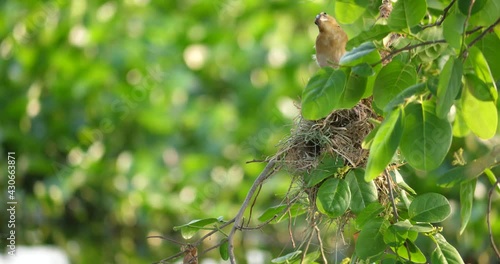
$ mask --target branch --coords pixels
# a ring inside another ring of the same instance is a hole
[[[491,214],[491,207],[493,192],[496,187],[496,186],[500,184],[500,179],[499,177],[489,191],[488,198],[487,218],[487,222],[488,230],[492,247],[498,258],[500,259],[500,253],[495,243],[491,226],[490,218]]]
[[[422,29],[423,29],[435,26],[440,26],[444,21],[447,16],[448,13],[451,8],[456,1],[457,0],[452,0],[448,6],[443,9],[443,14],[435,23],[423,26],[422,25]]]
[[[427,41],[412,45],[408,45],[400,49],[394,50],[387,55],[385,56],[379,61],[371,65],[373,67],[383,62],[404,51],[408,51],[416,48],[422,46],[437,44],[442,43],[446,43],[446,40],[442,39],[439,40]]]
[[[500,23],[500,18],[499,18],[491,25],[487,28],[477,37],[473,40],[467,45],[467,49],[463,51],[462,57],[463,57],[468,50],[468,49],[474,45],[475,45],[475,43],[481,39],[488,33],[492,31],[494,27]]]
[[[232,221],[234,221],[234,224],[230,232],[228,237],[229,257],[231,264],[235,264],[236,262],[234,254],[234,237],[236,230],[241,229],[243,215],[245,211],[248,206],[250,201],[258,187],[267,179],[273,174],[276,163],[276,158],[272,158],[258,177],[254,182],[249,191],[240,209],[235,217]]]

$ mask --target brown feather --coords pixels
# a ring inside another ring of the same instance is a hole
[[[339,66],[339,61],[345,52],[345,47],[348,40],[347,34],[343,30],[334,18],[323,12],[316,16],[315,23],[318,27],[319,33],[316,39],[316,43],[315,47],[316,51],[316,58],[317,62],[320,67],[330,66],[336,68]]]

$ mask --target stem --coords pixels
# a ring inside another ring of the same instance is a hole
[[[497,247],[496,246],[492,231],[490,219],[491,213],[491,205],[492,201],[493,191],[497,185],[498,186],[500,183],[500,178],[497,178],[497,179],[494,185],[490,188],[488,196],[488,200],[487,217],[487,223],[489,235],[492,246],[493,249],[499,259],[500,259],[500,253]]]
[[[236,230],[241,229],[243,215],[245,211],[248,206],[250,201],[258,187],[267,179],[271,176],[274,168],[276,164],[276,158],[272,158],[258,177],[254,182],[249,191],[240,209],[237,214],[233,220],[234,224],[229,234],[228,239],[229,255],[230,263],[235,264],[236,262],[234,252],[234,237]]]
[[[453,5],[456,1],[457,0],[452,0],[448,6],[443,9],[443,14],[435,23],[428,25],[423,26],[422,29],[429,28],[427,27],[439,26],[443,23],[448,14],[449,11]]]

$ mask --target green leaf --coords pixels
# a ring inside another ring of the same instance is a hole
[[[349,187],[346,181],[341,179],[336,178],[332,178],[327,180],[322,184],[318,190],[317,195],[317,202],[318,210],[322,213],[327,215],[332,218],[338,217],[345,213],[350,204],[351,194]]]
[[[368,63],[362,63],[358,65],[357,65],[352,68],[352,73],[354,73],[362,77],[369,77],[375,75],[375,71],[374,70]]]
[[[482,101],[473,96],[470,90],[475,88],[468,86],[472,83],[466,81],[467,89],[463,89],[461,100],[461,110],[464,120],[466,124],[471,130],[475,134],[479,137],[483,139],[488,139],[494,136],[496,132],[497,128],[498,120],[498,113],[496,107],[495,101]]]
[[[425,91],[426,85],[426,83],[420,83],[413,85],[405,89],[398,94],[388,103],[387,104],[384,109],[384,112],[389,112],[391,111],[399,105],[404,103],[406,101],[412,96],[419,94]]]
[[[362,143],[362,148],[364,149],[368,149],[370,148],[374,138],[377,133],[381,123],[376,123],[376,125],[372,131],[365,137]],[[376,121],[378,122],[378,120]]]
[[[500,146],[496,145],[490,152],[479,158],[467,163],[465,166],[456,167],[448,171],[441,176],[437,181],[438,185],[442,187],[451,187],[459,183],[477,178],[486,169],[496,165],[500,162]]]
[[[447,199],[443,195],[436,193],[426,193],[415,198],[410,205],[408,212],[411,220],[419,222],[428,222],[432,223],[441,222],[449,216],[451,212],[451,208],[449,203]]]
[[[356,254],[362,259],[367,259],[375,257],[383,253],[388,246],[384,243],[383,235],[389,226],[389,222],[387,220],[380,218],[373,219],[365,225],[359,234],[355,247]]]
[[[489,26],[495,22],[499,17],[498,15],[500,12],[500,3],[499,1],[491,0],[482,0],[486,2],[484,6],[479,12],[472,16],[470,22],[471,24],[475,24],[478,26]],[[480,0],[475,0],[478,1]]]
[[[427,223],[415,223],[417,224],[413,224],[411,228],[408,230],[420,233],[426,233],[434,231],[435,229],[431,224]]]
[[[487,61],[484,56],[482,52],[476,47],[471,47],[469,50],[469,55],[466,62],[467,67],[473,68],[478,78],[486,85],[489,92],[493,101],[497,101],[498,95],[496,84]],[[471,86],[470,90],[473,89]],[[475,94],[477,93],[472,93]],[[482,98],[477,98],[480,99]]]
[[[411,260],[411,263],[427,263],[427,260],[425,256],[421,251],[411,240],[407,239],[405,242],[405,245],[401,245],[394,251],[398,254],[397,255],[405,259],[410,260]]]
[[[278,257],[271,260],[271,263],[288,263],[293,260],[297,259],[302,253],[301,249],[296,251],[292,252],[283,256]]]
[[[445,118],[450,110],[459,91],[461,86],[461,81],[463,68],[462,64],[460,60],[454,57],[450,57],[446,63],[440,75],[438,87],[437,102],[436,113],[439,118]]]
[[[458,8],[463,15],[467,16],[469,12],[470,5],[472,1],[473,0],[458,0]],[[474,3],[471,10],[471,15],[473,15],[480,11],[485,5],[487,1],[488,0],[474,0]]]
[[[413,27],[414,26],[420,23],[420,21],[424,16],[427,10],[426,0],[398,0],[394,5],[393,10],[388,20],[388,26],[395,30]]]
[[[370,154],[367,162],[365,178],[366,181],[370,181],[379,176],[392,159],[393,156],[400,142],[402,132],[401,113],[401,109],[396,109],[389,114],[389,115],[381,124],[377,133],[375,136],[370,149]]]
[[[465,120],[462,109],[461,108],[461,104],[457,104],[456,106],[456,110],[455,119],[453,123],[453,136],[458,137],[464,137],[468,135],[470,131],[465,121]]]
[[[445,52],[448,45],[447,43],[438,43],[432,44],[417,47],[415,52],[420,60],[420,62],[426,63],[431,62],[443,56]],[[444,39],[443,32],[443,27],[431,27],[421,31],[417,35],[417,39],[424,41],[436,41]],[[413,45],[421,42],[417,42],[412,42]]]
[[[448,16],[443,23],[443,34],[445,39],[450,46],[458,50],[461,48],[462,43],[462,39],[463,29],[466,18],[467,17],[456,10],[457,9],[453,7]]]
[[[217,218],[211,218],[199,219],[193,220],[186,224],[179,226],[174,226],[172,230],[176,231],[180,230],[182,235],[184,239],[189,239],[193,237],[196,233],[197,232],[202,229],[205,229],[205,226],[212,224],[217,223],[223,222],[223,217],[221,216]]]
[[[405,115],[403,121],[404,126],[400,146],[401,151],[406,160],[413,167],[420,170],[430,171],[438,167],[443,161],[451,145],[452,137],[452,129],[451,125],[447,120],[438,118],[435,114],[435,107],[433,102],[429,101],[421,103],[414,103],[410,104],[405,107]]]
[[[391,170],[389,173],[392,177],[396,184],[405,190],[414,195],[416,195],[416,192],[406,183],[401,175],[398,170]]]
[[[471,94],[473,96],[477,99],[481,101],[496,101],[495,95],[496,96],[497,96],[496,91],[492,93],[490,89],[477,75],[473,74],[466,74],[464,75],[465,79],[465,85]]]
[[[315,170],[311,172],[311,174],[305,177],[307,187],[312,187],[316,185],[325,179],[333,175],[337,172],[338,168],[344,167],[343,159],[327,155],[321,162]]]
[[[384,233],[384,243],[391,247],[398,247],[402,245],[406,240],[408,237],[408,232],[411,225],[407,219],[405,222],[397,222],[396,224],[400,223],[398,227],[394,224],[388,227],[388,228]]]
[[[473,179],[473,180],[461,183],[460,188],[460,209],[461,223],[460,234],[462,234],[466,227],[470,218],[472,210],[474,195],[477,179]]]
[[[379,24],[375,25],[369,29],[360,33],[360,34],[353,38],[348,41],[346,47],[347,50],[352,50],[353,48],[358,46],[368,41],[377,41],[381,40],[388,35],[391,31],[391,29],[386,25],[382,25]]]
[[[346,74],[341,70],[335,70],[329,67],[324,67],[317,72],[309,81],[303,92],[302,109],[302,114],[305,119],[314,120],[320,119],[328,115],[333,109],[338,109],[338,105],[346,83]]]
[[[351,71],[344,91],[341,97],[342,97],[339,103],[339,108],[351,108],[357,104],[362,97],[364,93],[366,88],[367,78],[360,76],[356,74]]]
[[[222,243],[220,244],[219,251],[220,254],[222,259],[224,260],[228,260],[229,258],[229,251],[228,240],[225,238],[224,238]]]
[[[373,98],[374,102],[379,109],[384,109],[388,103],[394,99],[397,95],[407,88],[415,84],[417,80],[417,75],[416,70],[414,66],[410,64],[405,64],[398,60],[394,60],[381,69],[375,80],[374,84],[373,93]]]
[[[369,1],[363,0],[359,1],[347,0],[336,0],[335,3],[335,17],[340,23],[345,24],[351,24],[361,17],[365,11],[366,7],[369,3]]]
[[[500,54],[497,47],[500,47],[500,37],[494,34],[486,34],[484,38],[475,45],[480,48],[483,55],[486,59],[490,70],[494,80],[500,80]],[[496,31],[500,32],[500,30]],[[498,82],[497,85],[498,88]]]
[[[285,204],[282,205],[274,206],[266,209],[258,218],[258,220],[262,222],[266,222],[271,221],[272,224],[281,222],[284,218],[283,217],[287,211],[285,211],[288,206]],[[307,212],[307,208],[304,208],[303,204],[295,203],[289,207],[291,208],[287,209],[289,210],[292,217],[295,217],[299,215],[303,214]]]
[[[305,256],[303,260],[301,259],[297,259],[291,262],[291,264],[298,264],[307,263],[316,264],[315,260],[316,260],[320,257],[321,253],[322,252],[316,251],[309,253]]]
[[[434,239],[436,243],[436,249],[432,252],[431,259],[431,263],[456,264],[462,264],[464,263],[460,255],[456,249],[450,244],[449,244],[441,234],[438,233],[434,235]]]
[[[351,194],[351,199],[350,206],[351,210],[355,213],[359,213],[369,204],[373,202],[377,201],[378,197],[377,187],[373,181],[366,182],[364,179],[364,173],[365,173],[363,169],[353,169],[346,175],[345,180],[348,184]]]
[[[361,230],[364,226],[366,224],[372,220],[380,216],[378,215],[383,212],[384,208],[381,204],[377,202],[373,202],[365,207],[357,216],[355,219],[355,223],[356,229]]]
[[[355,48],[345,53],[340,60],[340,65],[345,66],[354,66],[363,62],[368,63],[373,63],[377,61],[377,56],[378,52],[373,42],[366,42]]]

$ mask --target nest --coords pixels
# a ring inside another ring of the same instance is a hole
[[[364,99],[353,108],[347,109],[335,110],[325,118],[313,121],[304,119],[301,115],[297,119],[295,127],[292,129],[291,134],[284,142],[280,143],[282,156],[280,159],[283,165],[288,171],[300,174],[304,172],[310,172],[316,168],[324,154],[329,154],[336,158],[343,158],[346,164],[353,168],[365,166],[368,157],[369,151],[362,148],[362,143],[364,139],[372,130],[374,126],[368,119],[378,118],[371,106],[371,99]]]

